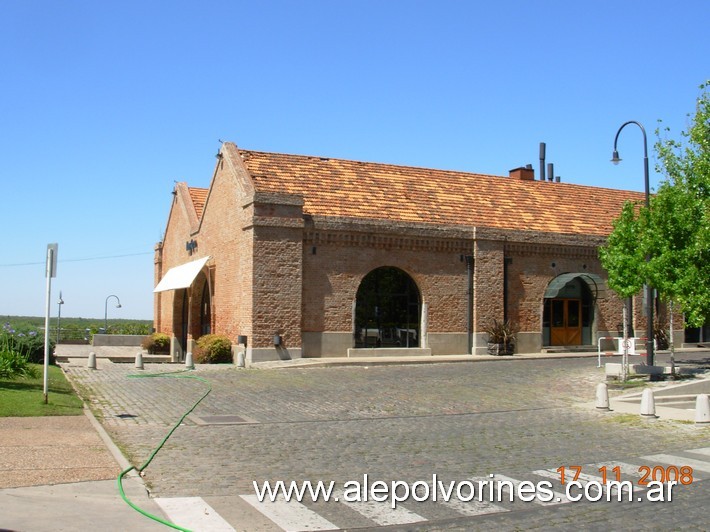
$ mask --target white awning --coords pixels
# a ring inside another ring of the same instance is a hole
[[[209,256],[172,268],[168,271],[155,288],[153,292],[158,292],[181,289],[190,287],[201,270],[211,257]]]

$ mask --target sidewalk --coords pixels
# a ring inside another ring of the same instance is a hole
[[[69,416],[18,418],[0,418],[0,530],[39,531],[80,531],[97,529],[154,531],[165,530],[164,526],[140,515],[122,500],[117,489],[117,476],[127,463],[103,429],[87,410],[85,416]],[[136,474],[123,480],[126,496],[140,507],[162,518],[162,512],[149,497],[140,478]]]

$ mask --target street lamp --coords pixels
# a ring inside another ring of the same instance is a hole
[[[115,295],[110,295],[106,298],[105,305],[105,320],[104,333],[108,335],[107,320],[107,310],[108,300],[113,297],[117,300],[116,308],[121,308],[121,306],[120,299]]]
[[[61,309],[64,302],[62,298],[62,294],[61,290],[59,294],[58,307],[57,332],[57,337],[56,344],[60,344],[60,331]]]
[[[616,134],[614,142],[613,154],[611,162],[616,165],[621,161],[617,148],[617,144],[619,136],[624,127],[630,124],[634,124],[640,128],[643,134],[644,152],[644,174],[645,196],[645,207],[650,210],[649,172],[648,165],[647,136],[644,128],[638,121],[628,121],[621,126]],[[644,286],[646,295],[646,309],[647,323],[646,342],[647,362],[651,367],[654,363],[654,347],[653,308],[653,289],[647,282]],[[650,261],[650,256],[646,255],[646,261]]]

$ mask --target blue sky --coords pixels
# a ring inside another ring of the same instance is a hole
[[[510,169],[530,162],[538,171],[538,142],[547,142],[547,159],[566,182],[643,191],[642,138],[639,129],[625,128],[618,142],[623,164],[609,164],[615,132],[627,120],[641,121],[648,133],[653,185],[658,182],[652,150],[659,118],[677,139],[693,111],[700,84],[710,77],[710,5],[706,0],[670,2],[649,0],[580,2],[566,0],[512,1],[210,1],[66,1],[4,0],[0,4],[0,177],[2,189],[0,264],[0,315],[45,315],[44,259],[48,242],[59,242],[58,274],[52,285],[52,316],[56,315],[58,291],[63,291],[62,316],[103,317],[107,296],[118,295],[122,308],[109,301],[109,318],[152,318],[153,249],[165,229],[174,180],[207,188],[221,138],[250,149],[506,175]]]

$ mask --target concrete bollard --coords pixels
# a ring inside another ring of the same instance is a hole
[[[696,424],[710,423],[710,399],[707,394],[699,394],[696,399],[695,420]]]
[[[96,353],[90,351],[88,359],[87,366],[90,369],[95,369],[97,368],[96,357]]]
[[[241,351],[237,353],[237,367],[240,368],[245,368],[245,352]]]
[[[656,418],[655,409],[655,401],[652,389],[645,389],[643,392],[640,407],[640,415],[643,417],[652,418]]]
[[[185,368],[188,369],[195,369],[195,366],[193,362],[193,357],[192,352],[187,351],[185,359]]]
[[[139,352],[136,354],[135,361],[135,368],[143,370],[144,368],[142,353],[143,352]]]
[[[602,382],[603,383],[599,383],[596,389],[596,408],[599,410],[603,410],[607,411],[610,410],[609,405],[608,387],[606,383]]]

